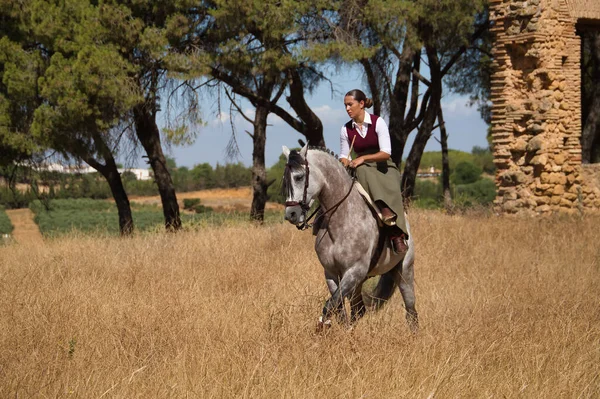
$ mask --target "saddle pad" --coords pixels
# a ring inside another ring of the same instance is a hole
[[[355,181],[356,188],[370,208],[377,214],[378,218],[378,223],[381,225],[383,222],[382,216],[380,208],[376,205],[367,192],[358,181]]]

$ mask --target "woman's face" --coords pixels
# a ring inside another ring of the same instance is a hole
[[[358,102],[354,97],[350,96],[346,96],[344,99],[344,103],[346,110],[346,111],[351,118],[354,119],[358,116],[363,112],[364,106],[364,101],[362,101]]]

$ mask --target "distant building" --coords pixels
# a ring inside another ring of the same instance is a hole
[[[148,169],[135,168],[129,169],[120,169],[122,168],[118,169],[119,173],[121,173],[128,172],[134,174],[137,180],[151,180],[153,177],[151,171]]]
[[[44,163],[44,164],[32,166],[37,170],[70,174],[83,174],[96,173],[97,171],[93,168],[89,166],[77,165],[66,165],[58,163]],[[118,171],[121,174],[125,172],[130,172],[135,176],[137,180],[150,180],[154,177],[149,169],[133,168],[119,168]]]

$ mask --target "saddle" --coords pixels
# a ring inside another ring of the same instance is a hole
[[[357,189],[373,213],[377,220],[379,228],[383,232],[382,236],[385,237],[391,241],[392,247],[396,253],[405,252],[408,250],[408,246],[405,234],[399,230],[396,226],[395,220],[390,222],[391,221],[385,219],[380,208],[372,199],[368,193],[359,182],[355,182]],[[398,233],[400,231],[400,236]]]
[[[404,253],[407,249],[407,244],[406,239],[403,233],[399,236],[395,230],[396,223],[384,222],[384,217],[380,208],[372,199],[368,193],[358,181],[353,181],[357,189],[370,209],[378,224],[379,229],[384,233],[379,235],[380,237],[377,248],[377,259],[383,248],[385,240],[390,240],[395,251],[400,250]],[[313,226],[313,235],[317,235],[318,231],[322,226],[322,220],[320,217],[323,211],[321,207],[317,212],[317,218]],[[372,263],[371,268],[376,262],[376,258]],[[400,239],[400,243],[396,241]]]

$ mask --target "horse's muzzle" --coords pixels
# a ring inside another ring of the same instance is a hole
[[[304,222],[305,215],[302,211],[302,207],[298,205],[294,205],[296,206],[289,206],[285,208],[285,220],[286,220],[295,225],[298,225]]]

